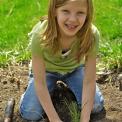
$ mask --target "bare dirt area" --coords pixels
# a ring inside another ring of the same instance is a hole
[[[13,117],[13,122],[29,122],[26,120],[24,120],[20,117],[19,112],[18,110],[20,97],[21,95],[25,90],[27,86],[28,78],[28,62],[23,63],[11,65],[5,68],[0,68],[0,122],[3,122],[5,109],[7,102],[10,98],[14,98],[15,100],[15,105]],[[105,102],[105,106],[104,104],[105,109],[100,113],[96,115],[91,115],[91,122],[122,122],[122,92],[120,87],[119,78],[118,78],[121,73],[122,75],[122,69],[120,70],[116,70],[113,72],[100,73],[97,77],[97,81],[100,88],[101,89],[104,96]],[[67,89],[57,88],[56,91],[53,96],[56,109],[58,112],[63,121],[64,122],[72,122],[70,116],[68,108],[61,102],[59,102],[66,98],[68,99],[66,100],[70,100],[68,104],[74,99],[73,97]],[[48,120],[46,120],[42,122],[46,122]],[[59,93],[56,92],[59,91]]]

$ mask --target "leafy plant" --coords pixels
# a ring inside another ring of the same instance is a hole
[[[100,55],[103,63],[105,64],[106,68],[110,69],[122,67],[122,40],[118,38],[119,39],[113,40],[106,40],[104,39],[102,44],[101,42],[100,49]]]
[[[76,103],[74,102],[73,102],[69,105],[67,105],[69,109],[71,117],[72,122],[79,122],[80,120],[80,110],[79,112],[78,107]]]

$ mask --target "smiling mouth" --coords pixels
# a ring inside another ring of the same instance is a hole
[[[65,25],[68,30],[75,30],[78,26],[77,25],[65,24]]]

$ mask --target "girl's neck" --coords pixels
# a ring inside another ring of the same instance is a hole
[[[71,46],[74,41],[76,37],[70,37],[72,38],[66,37],[62,37],[60,40],[61,48],[62,50],[66,50],[71,48]]]

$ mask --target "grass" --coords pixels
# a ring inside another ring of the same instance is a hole
[[[120,0],[101,0],[94,0],[95,10],[95,17],[94,22],[97,26],[100,31],[101,35],[100,48],[100,54],[99,54],[101,58],[103,66],[104,66],[108,69],[119,68],[121,67],[122,69],[122,21],[121,23],[122,17],[122,1]]]
[[[47,8],[48,0],[20,0],[22,1],[16,0],[11,0],[13,1],[8,0],[0,1],[0,31],[1,29],[0,38],[0,65],[16,61],[28,60],[30,58],[30,54],[27,48],[28,43],[29,43],[27,34],[31,31],[32,27],[39,21],[40,16],[45,15],[47,11]],[[101,35],[100,48],[100,52],[101,62],[108,68],[118,67],[122,67],[122,21],[121,23],[122,17],[122,0],[94,0],[95,12],[94,22],[93,23],[97,26],[100,31]]]
[[[77,103],[72,101],[69,105],[66,99],[65,103],[67,106],[69,110],[72,122],[79,122],[81,118],[81,113],[84,108],[84,106],[88,103],[86,103],[83,105],[81,111],[80,108],[78,107],[81,107],[77,105]]]
[[[80,112],[77,107],[77,104],[73,102],[69,105],[68,106],[70,113],[72,122],[79,122],[80,120]]]
[[[97,6],[95,8],[95,23],[101,32],[102,33],[102,37],[105,37],[106,39],[110,38],[108,39],[115,39],[121,37],[122,37],[122,22],[121,24],[122,16],[122,1],[120,0],[106,0],[108,1],[104,0],[93,0],[96,2],[94,2],[95,4],[93,5]]]
[[[28,40],[29,40],[27,35],[31,30],[34,24],[39,21],[41,15],[45,14],[47,7],[44,6],[47,6],[47,0],[29,0],[31,1],[25,0],[20,0],[22,1],[16,0],[11,0],[13,1],[7,0],[5,0],[0,2],[0,31],[1,29],[0,38],[0,64],[5,64],[15,60],[17,61],[26,60],[30,58],[29,54],[27,50]]]

